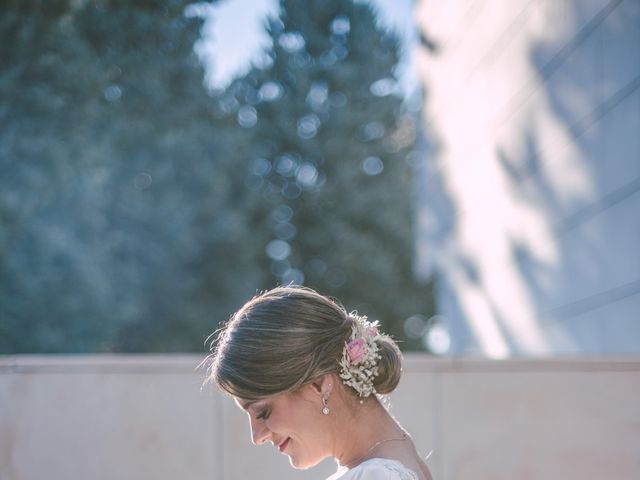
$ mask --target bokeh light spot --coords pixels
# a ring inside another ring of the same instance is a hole
[[[374,176],[378,175],[384,171],[384,165],[382,161],[379,157],[372,156],[367,158],[362,162],[361,167],[362,171],[367,175]]]
[[[275,230],[276,235],[279,239],[287,241],[292,240],[296,236],[297,232],[297,228],[292,224],[288,222],[281,222],[276,225]]]
[[[146,189],[150,187],[152,183],[152,178],[150,174],[143,172],[137,174],[134,180],[134,185],[136,189],[142,190]]]
[[[296,52],[304,48],[305,44],[304,37],[300,33],[295,31],[285,33],[281,34],[278,39],[278,44],[285,50],[290,53]]]
[[[374,140],[382,138],[385,134],[385,128],[382,122],[374,121],[375,122],[370,122],[365,125],[362,133],[366,141]]]
[[[270,81],[263,84],[260,89],[258,93],[260,100],[268,101],[272,101],[276,100],[282,96],[283,90],[279,83]]]
[[[331,50],[331,51],[337,60],[344,60],[347,56],[349,51],[347,47],[344,45],[335,45]]]
[[[332,34],[337,35],[345,35],[349,33],[351,25],[350,26],[350,21],[348,17],[343,15],[339,15],[334,18],[331,23],[330,28]]]
[[[274,225],[281,222],[286,222],[290,221],[293,215],[293,210],[289,205],[283,204],[275,208],[269,215],[269,221],[274,223]]]
[[[309,163],[304,163],[299,169],[297,173],[297,180],[299,184],[303,187],[313,187],[318,179],[318,172],[315,166]]]
[[[240,108],[238,112],[238,122],[242,127],[246,128],[250,128],[256,125],[258,119],[257,112],[255,108],[251,106],[245,105]]]
[[[281,194],[286,198],[292,200],[297,198],[301,195],[302,191],[301,187],[295,182],[288,182],[282,187]]]
[[[267,159],[263,158],[254,158],[250,163],[249,170],[255,175],[261,176],[265,176],[270,173],[272,168],[271,163]]]
[[[394,79],[389,77],[378,80],[370,85],[370,92],[375,96],[379,97],[383,97],[388,95],[392,93],[396,87],[396,83]]]
[[[283,176],[287,177],[294,176],[297,166],[297,161],[292,155],[286,154],[279,157],[276,161],[275,169],[277,173]]]
[[[277,261],[284,260],[290,255],[291,249],[289,243],[283,240],[278,239],[272,241],[267,244],[266,251],[267,255],[272,259]]]
[[[417,314],[411,316],[404,321],[403,327],[405,334],[410,338],[415,339],[422,338],[426,332],[427,328],[427,319],[422,315]]]
[[[328,97],[328,85],[326,81],[314,81],[311,86],[308,93],[306,98],[306,102],[312,109],[317,110],[325,103]]]
[[[316,135],[321,123],[319,118],[314,114],[309,114],[299,119],[297,125],[297,132],[300,137],[304,139],[308,139],[312,138]]]
[[[238,100],[232,95],[228,95],[220,99],[218,103],[220,110],[223,114],[228,114],[234,111],[238,108],[239,104]]]
[[[302,285],[304,282],[304,274],[298,269],[294,268],[290,268],[282,274],[281,279],[280,279],[283,285]]]
[[[437,315],[428,320],[428,328],[423,338],[423,343],[428,350],[437,355],[443,355],[449,352],[451,344],[451,340],[449,332],[442,317]]]
[[[122,94],[122,90],[119,86],[115,85],[111,85],[107,87],[104,90],[103,94],[105,99],[110,102],[113,102],[121,98]]]

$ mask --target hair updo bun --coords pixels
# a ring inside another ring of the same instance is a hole
[[[381,357],[378,362],[378,374],[375,378],[373,384],[378,394],[388,394],[395,390],[401,378],[402,366],[402,355],[397,345],[393,339],[383,334],[377,341],[379,348],[379,353]]]
[[[276,288],[256,296],[239,309],[218,332],[209,358],[210,370],[209,380],[231,395],[247,400],[255,400],[294,390],[322,375],[330,373],[340,374],[340,362],[352,330],[354,319],[339,303],[308,288],[288,286]],[[401,372],[401,354],[396,344],[390,337],[380,334],[375,341],[378,346],[378,374],[372,381],[376,392],[380,394],[390,393],[397,387]],[[346,388],[357,397],[357,390]]]

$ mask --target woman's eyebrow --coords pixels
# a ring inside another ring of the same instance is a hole
[[[250,401],[244,402],[238,400],[237,402],[240,407],[244,410],[246,410],[251,406],[257,402],[257,400]]]

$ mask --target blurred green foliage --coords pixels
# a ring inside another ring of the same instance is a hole
[[[120,1],[24,0],[4,3],[0,24],[0,353],[136,351],[140,352],[203,351],[205,337],[256,291],[289,282],[302,283],[339,298],[347,307],[381,320],[407,350],[423,348],[418,340],[405,338],[402,322],[413,314],[429,315],[434,311],[430,285],[417,283],[412,272],[411,174],[405,159],[414,147],[415,129],[412,117],[391,90],[399,46],[396,38],[377,27],[369,5],[336,0],[282,1],[280,18],[269,19],[267,27],[273,43],[260,67],[255,66],[224,90],[210,92],[203,86],[204,70],[193,51],[203,19],[184,14],[188,1]]]

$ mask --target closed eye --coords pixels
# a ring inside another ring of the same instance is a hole
[[[258,419],[265,420],[269,418],[270,411],[266,408],[262,410],[256,415],[257,420]]]

